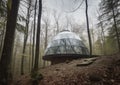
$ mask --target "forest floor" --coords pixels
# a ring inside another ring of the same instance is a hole
[[[39,85],[120,85],[120,54],[114,54],[116,55],[104,56],[94,58],[84,59],[79,59],[71,61],[67,61],[64,63],[62,63],[54,65],[49,66],[45,68],[39,70],[39,74],[40,72],[43,76],[43,79],[40,79],[40,81],[38,77],[38,81]],[[25,75],[21,77],[14,82],[14,85],[32,85],[32,83],[33,79],[29,76],[31,75]]]

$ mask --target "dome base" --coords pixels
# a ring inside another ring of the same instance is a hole
[[[51,61],[52,66],[54,64],[56,64],[61,63],[73,60],[73,59],[77,59],[80,58],[78,59],[82,58],[86,58],[97,57],[97,55],[91,55],[93,56],[86,55],[82,54],[84,55],[80,54],[55,54],[53,55],[47,55],[43,56],[43,59],[46,60]]]

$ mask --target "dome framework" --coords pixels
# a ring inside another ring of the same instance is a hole
[[[73,59],[82,57],[82,55],[89,55],[88,49],[87,48],[82,41],[75,33],[68,31],[64,31],[62,32],[61,32],[54,37],[53,39],[48,45],[45,51],[45,55],[43,57],[44,60],[49,60],[53,62],[54,62],[58,63],[55,61],[64,62],[67,58],[67,60],[69,59]]]

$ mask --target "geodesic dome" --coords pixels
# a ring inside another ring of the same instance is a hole
[[[45,51],[45,56],[48,55],[63,54],[75,54],[88,55],[89,54],[88,50],[82,41],[75,33],[68,31],[63,31],[59,33],[53,38],[53,40],[49,43],[48,44],[48,45]]]

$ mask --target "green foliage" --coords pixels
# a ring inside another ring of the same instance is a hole
[[[105,41],[104,45],[105,44],[103,48],[102,45],[103,45],[100,39],[97,40],[94,45],[95,47],[95,51],[94,49],[95,52],[94,53],[98,55],[99,53],[100,55],[106,53],[104,54],[108,55],[112,54],[117,53],[118,49],[118,47],[116,39],[113,39],[115,38],[109,35],[105,37]]]
[[[116,53],[118,49],[117,39],[116,36],[114,25],[113,26],[109,28],[109,35],[106,39],[106,49],[110,52],[108,54],[112,53],[110,54],[115,53]],[[120,29],[118,29],[119,34],[120,33]]]
[[[106,43],[105,41],[106,49],[106,54],[110,54],[117,53],[118,47],[118,46],[116,41],[113,37],[110,36],[106,37]]]
[[[99,55],[103,54],[101,55],[103,55],[105,50],[103,46],[103,44],[100,37],[98,37],[96,43],[95,41],[94,46],[95,50],[94,48],[94,54]]]
[[[118,50],[120,50],[120,38],[119,39],[120,35],[120,31],[119,26],[120,28],[120,22],[119,24],[120,18],[119,19],[120,15],[120,10],[119,12],[120,8],[120,4],[119,6],[120,0],[101,0],[100,7],[101,14],[98,19],[99,19],[100,23],[99,24],[100,26],[101,22],[105,30],[106,27],[108,31],[108,36],[106,38],[106,43],[105,41],[106,47],[107,52],[109,52],[108,54],[116,52]],[[118,47],[119,49],[117,49]]]
[[[32,71],[31,76],[33,82],[36,81],[37,82],[43,79],[43,75],[39,73],[36,71]]]

